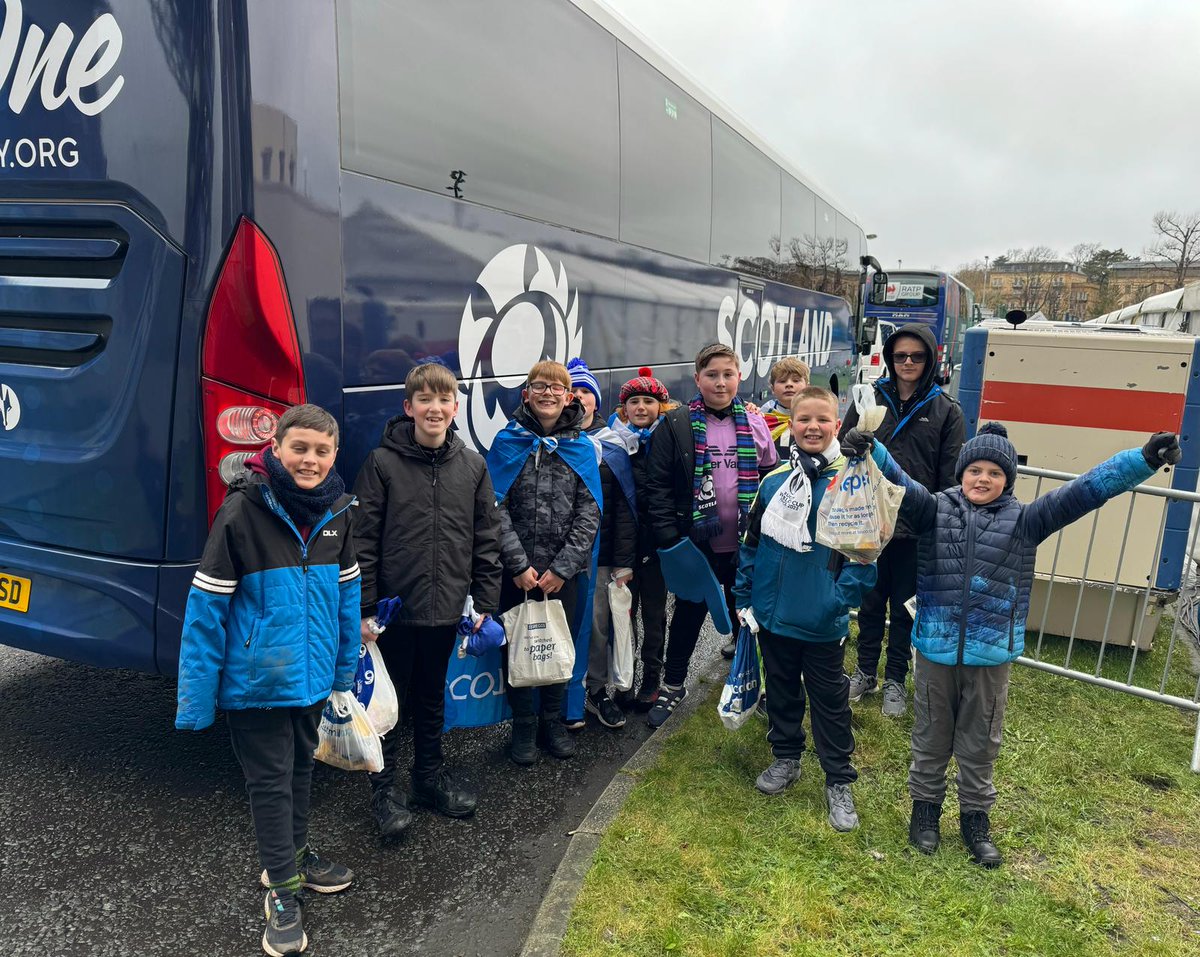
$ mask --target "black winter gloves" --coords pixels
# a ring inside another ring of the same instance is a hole
[[[1153,435],[1142,449],[1143,456],[1148,465],[1155,470],[1167,465],[1174,465],[1180,461],[1182,454],[1177,434],[1167,432],[1160,432]]]
[[[864,457],[872,450],[874,443],[874,437],[873,432],[861,431],[857,428],[853,428],[840,440],[840,448],[851,457]]]

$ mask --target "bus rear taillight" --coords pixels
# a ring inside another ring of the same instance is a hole
[[[881,353],[872,353],[870,360],[870,365],[875,368],[881,364]]]
[[[279,417],[288,406],[306,401],[299,343],[282,268],[274,247],[254,223],[244,217],[239,221],[232,243],[216,283],[208,313],[203,346],[203,402],[206,484],[210,523],[224,498],[226,487],[241,470],[245,460],[272,438]]]

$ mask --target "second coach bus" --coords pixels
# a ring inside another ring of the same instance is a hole
[[[869,326],[879,322],[887,322],[896,327],[915,322],[927,324],[935,335],[938,346],[938,377],[942,385],[949,383],[954,366],[961,362],[963,336],[973,320],[974,300],[972,291],[952,275],[943,272],[898,271],[887,273],[886,302],[877,304],[867,301],[863,312]]]
[[[525,371],[539,358],[586,357],[611,403],[621,382],[647,364],[684,400],[692,395],[691,357],[706,341],[726,341],[743,357],[744,395],[761,394],[772,358],[797,353],[813,366],[813,381],[845,394],[855,371],[850,305],[866,243],[856,221],[627,27],[591,0],[524,0],[520,3],[414,0],[4,0],[0,5],[0,550],[0,643],[91,663],[170,673],[175,669],[183,606],[212,516],[245,458],[270,438],[277,417],[289,404],[310,401],[333,410],[344,430],[339,466],[348,483],[401,401],[405,374],[427,356],[442,357],[462,380],[459,434],[485,449],[516,406]],[[812,248],[845,264],[846,287],[811,291],[791,282],[805,263],[782,263],[779,250]]]

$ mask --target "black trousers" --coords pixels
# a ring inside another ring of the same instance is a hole
[[[234,753],[243,771],[250,803],[260,863],[267,871],[271,884],[283,883],[297,876],[296,852],[306,847],[312,775],[321,714],[325,700],[304,708],[254,708],[228,711],[227,718]]]
[[[907,676],[911,655],[911,635],[913,620],[902,604],[915,594],[917,577],[917,540],[912,538],[892,539],[877,560],[878,579],[874,588],[864,597],[858,618],[858,668],[869,675],[876,675],[882,648],[885,624],[890,612],[890,623],[884,677],[903,684]]]
[[[515,718],[527,718],[535,715],[534,691],[539,693],[541,714],[548,718],[560,716],[568,682],[536,687],[515,688],[507,686],[508,668],[506,653],[502,657],[508,702]],[[581,585],[585,575],[581,574],[565,582],[561,589],[549,597],[562,603],[568,622],[574,623]],[[524,601],[527,595],[514,584],[511,577],[506,575],[503,581],[499,606],[501,614]],[[528,593],[530,600],[541,600],[545,597],[540,589],[535,588]]]
[[[456,640],[456,626],[422,627],[397,624],[388,627],[378,642],[379,649],[397,692],[401,718],[396,727],[383,738],[384,769],[379,773],[369,775],[372,791],[392,787],[396,774],[398,743],[406,719],[412,717],[414,758],[411,777],[418,781],[431,780],[443,765],[442,736],[444,720],[444,696],[448,662]]]
[[[707,603],[684,601],[677,596],[667,644],[664,683],[673,686],[682,685],[686,679],[691,658],[708,611]],[[714,554],[703,546],[702,550],[723,590],[731,622],[737,621],[734,599],[732,589],[736,580],[738,552]]]
[[[642,635],[640,655],[643,666],[643,680],[651,679],[655,683],[661,678],[663,666],[663,658],[666,642],[666,606],[667,590],[659,562],[655,558],[639,565],[630,586],[633,599],[632,613],[635,621],[640,612]]]
[[[776,758],[800,759],[804,751],[806,737],[802,726],[807,703],[810,707],[815,749],[828,785],[849,784],[856,780],[857,774],[850,761],[854,748],[848,692],[849,680],[844,671],[844,642],[810,642],[775,634],[763,629],[758,634],[770,700],[768,739]]]

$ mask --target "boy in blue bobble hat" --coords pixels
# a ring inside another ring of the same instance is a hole
[[[914,684],[914,720],[909,788],[913,803],[908,840],[922,853],[933,854],[940,844],[939,821],[946,787],[945,774],[951,754],[957,761],[961,835],[975,863],[994,869],[1003,860],[991,838],[989,813],[994,804],[993,767],[999,752],[1011,663],[1022,654],[1037,546],[1052,534],[1150,478],[1160,468],[1181,460],[1177,435],[1157,432],[1143,447],[1120,452],[1079,477],[1025,504],[1012,496],[1017,474],[1017,453],[1002,424],[986,422],[963,446],[956,463],[957,487],[933,494],[907,476],[871,434],[852,429],[841,442],[848,454],[871,454],[887,479],[906,486],[901,511],[920,538],[916,618],[912,642],[917,651]]]

